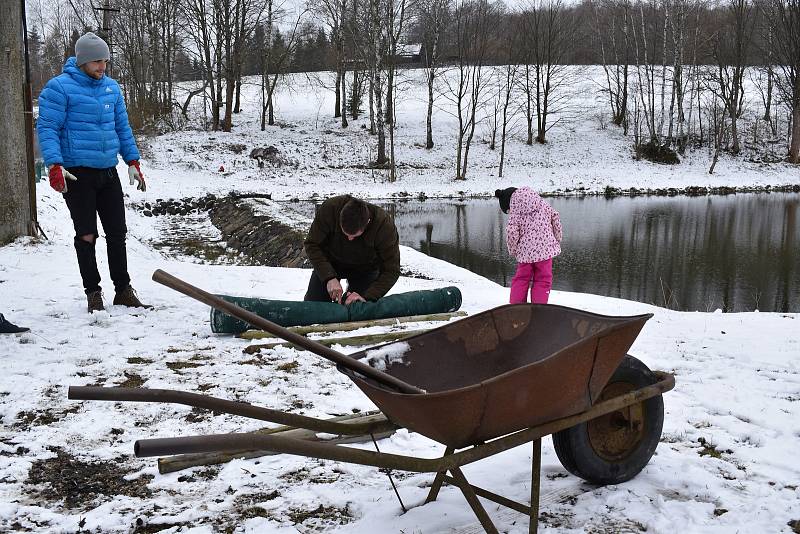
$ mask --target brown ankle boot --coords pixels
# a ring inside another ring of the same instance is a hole
[[[113,303],[115,305],[122,305],[128,307],[140,307],[150,309],[152,308],[152,306],[144,304],[140,301],[134,289],[129,284],[123,291],[116,293]]]
[[[96,311],[100,311],[104,310],[104,306],[102,297],[102,293],[99,289],[98,291],[91,292],[87,294],[87,300],[88,304],[87,309],[90,314]]]

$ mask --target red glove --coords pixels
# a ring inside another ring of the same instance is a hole
[[[130,185],[134,185],[134,182],[138,182],[137,189],[143,192],[146,191],[146,184],[144,176],[140,168],[139,160],[132,160],[128,162],[129,168],[129,173]]]
[[[78,178],[70,173],[60,165],[51,165],[49,172],[49,181],[52,188],[58,192],[63,193],[67,192],[68,188],[65,179],[76,181]]]

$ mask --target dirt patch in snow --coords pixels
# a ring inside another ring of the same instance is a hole
[[[57,455],[52,458],[37,460],[32,463],[25,485],[25,492],[37,501],[63,501],[65,507],[70,509],[95,507],[97,499],[105,496],[107,500],[117,495],[124,495],[132,497],[147,498],[152,495],[147,485],[154,476],[145,474],[132,480],[125,480],[131,471],[124,469],[122,459],[107,461],[85,462],[71,455],[59,447],[49,449]]]

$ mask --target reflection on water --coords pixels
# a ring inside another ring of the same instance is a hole
[[[788,193],[698,197],[547,198],[560,215],[564,228],[563,252],[554,262],[554,289],[599,294],[644,302],[681,310],[771,311],[800,312],[800,221],[798,215],[799,195]],[[444,200],[413,201],[401,203],[376,201],[394,215],[402,243],[433,256],[456,264],[507,286],[515,270],[515,261],[507,255],[504,234],[506,216],[501,213],[495,199],[462,201]]]

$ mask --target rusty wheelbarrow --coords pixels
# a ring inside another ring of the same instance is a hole
[[[265,450],[406,471],[437,473],[425,502],[434,501],[446,481],[460,489],[486,532],[498,532],[478,498],[483,497],[529,516],[531,533],[538,529],[539,484],[542,437],[552,434],[557,457],[570,473],[596,484],[620,483],[635,477],[650,460],[659,441],[663,422],[662,393],[674,388],[674,375],[650,370],[627,352],[651,314],[625,317],[606,316],[560,306],[526,304],[501,306],[395,343],[378,346],[347,356],[299,335],[158,270],[152,279],[332,361],[381,409],[387,419],[354,425],[322,420],[186,392],[124,388],[70,387],[70,399],[176,402],[323,432],[344,435],[381,433],[392,427],[405,427],[445,445],[442,458],[418,458],[266,434],[242,433],[139,440],[134,446],[136,456]],[[528,506],[468,483],[460,467],[529,442],[533,442],[531,500]]]

